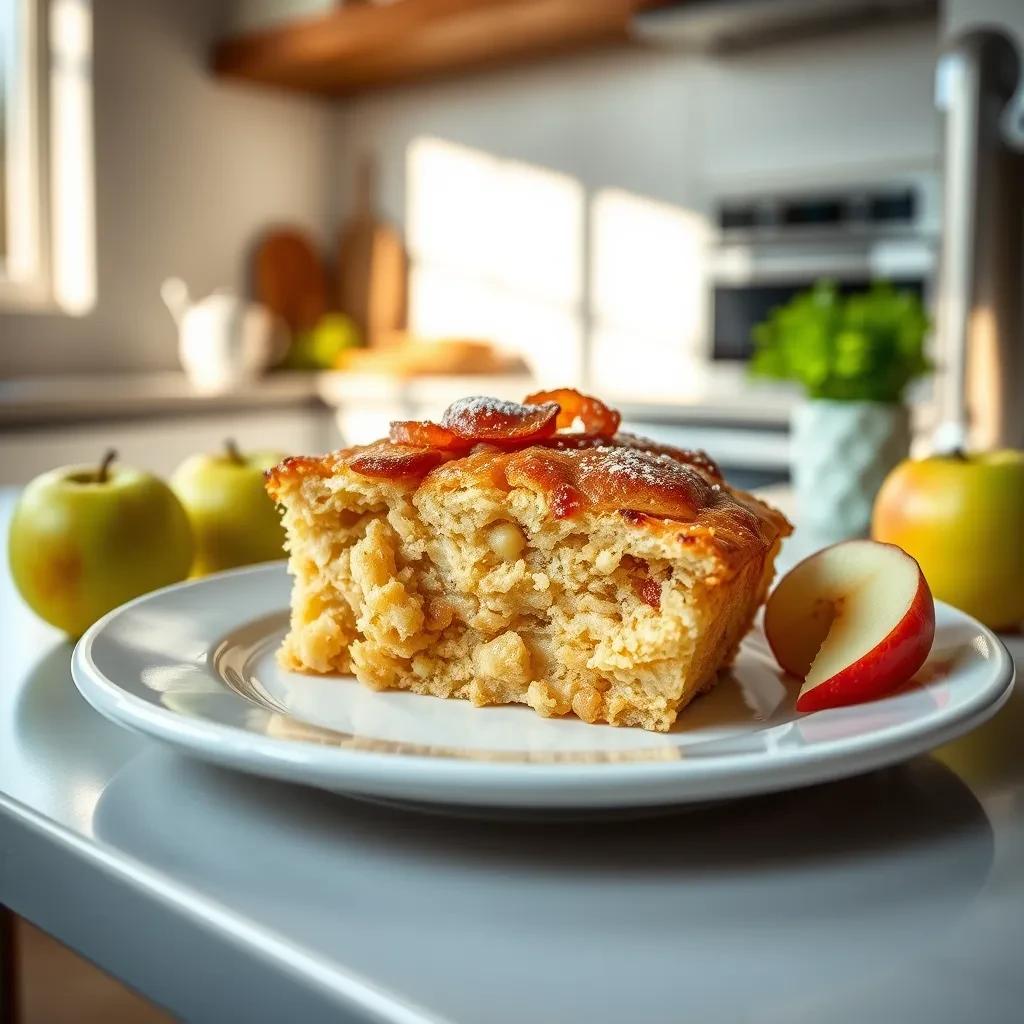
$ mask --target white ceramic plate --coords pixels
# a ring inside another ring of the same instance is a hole
[[[936,640],[931,657],[910,690],[870,704],[800,716],[793,711],[797,684],[781,674],[758,630],[746,639],[731,674],[686,710],[674,731],[666,734],[588,725],[574,719],[543,719],[525,706],[474,708],[468,703],[408,694],[371,692],[349,677],[319,677],[283,672],[273,657],[285,629],[290,584],[283,563],[272,563],[181,584],[147,595],[110,613],[83,636],[73,656],[73,676],[84,697],[107,718],[206,760],[262,775],[292,780],[351,795],[438,805],[530,809],[634,808],[673,805],[780,790],[847,776],[911,757],[967,731],[993,714],[1010,693],[1014,667],[1004,647],[990,631],[949,606],[938,605]]]

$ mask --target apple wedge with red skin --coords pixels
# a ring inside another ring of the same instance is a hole
[[[809,712],[869,701],[890,694],[916,674],[928,656],[934,638],[935,618],[933,597],[918,563],[898,546],[867,540],[852,540],[823,549],[796,565],[777,585],[766,606],[764,628],[769,645],[783,670],[805,681],[796,702],[796,711]]]

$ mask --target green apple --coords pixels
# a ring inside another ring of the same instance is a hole
[[[905,462],[893,469],[880,490],[874,507],[872,537],[901,547],[918,561],[935,597],[964,610],[992,628],[1013,628],[1024,619],[1024,451],[1003,450],[986,453],[952,454]]]
[[[72,466],[55,469],[34,479],[24,490],[14,510],[8,538],[10,569],[16,585],[28,605],[43,619],[76,637],[112,608],[144,593],[187,577],[194,547],[186,513],[169,487],[158,478],[136,469],[112,464],[115,455],[111,451],[99,466]]]
[[[287,369],[329,369],[335,366],[339,355],[347,349],[360,346],[362,341],[358,327],[350,317],[340,313],[329,313],[322,316],[311,330],[296,332],[283,365]]]
[[[284,557],[284,532],[278,511],[264,488],[264,472],[282,460],[285,456],[278,452],[242,453],[228,440],[222,453],[192,455],[180,465],[171,478],[171,485],[187,512],[192,525],[195,542],[195,558],[192,569],[193,575],[200,575],[228,568]]]

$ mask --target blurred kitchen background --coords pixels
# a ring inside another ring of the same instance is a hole
[[[1024,132],[1016,64],[1024,36],[1024,2],[992,0],[370,0],[0,0],[3,57],[0,174],[0,483],[21,483],[54,464],[94,461],[110,445],[126,460],[166,474],[188,453],[217,448],[227,435],[243,446],[314,452],[382,435],[390,419],[437,415],[452,398],[471,392],[518,398],[539,386],[580,385],[621,407],[627,428],[710,449],[740,485],[758,485],[788,478],[790,414],[800,394],[789,384],[750,377],[751,329],[772,310],[823,277],[853,293],[882,278],[920,297],[939,324],[926,343],[938,370],[909,391],[917,444],[926,446],[943,420],[988,431],[984,444],[1014,431],[1021,389],[1020,162],[984,193],[999,203],[986,211],[976,195],[1000,157],[985,131]],[[979,314],[976,249],[992,219],[1003,225],[992,275],[1002,290]],[[939,60],[959,47],[967,64]]]

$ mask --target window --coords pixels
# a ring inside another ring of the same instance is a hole
[[[90,0],[0,0],[0,309],[58,309],[77,315],[90,311],[95,302],[95,268],[91,68],[92,28]]]
[[[32,0],[1,0],[0,5],[0,165],[0,300],[7,306],[13,301],[31,304],[42,302],[46,298],[42,216],[42,137],[39,116],[38,5]]]

